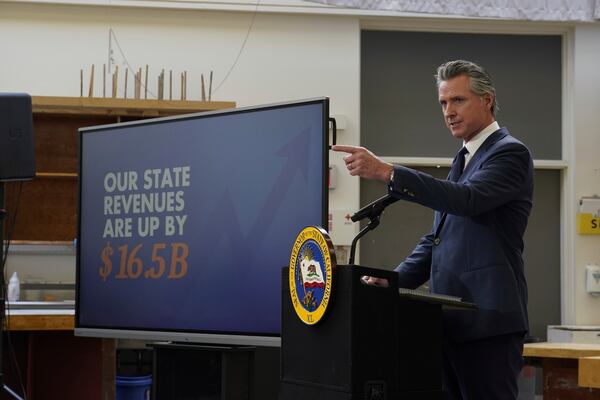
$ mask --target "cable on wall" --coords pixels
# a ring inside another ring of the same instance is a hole
[[[108,61],[108,70],[110,71],[111,67],[114,62],[112,43],[113,39],[124,62],[131,71],[135,71],[131,66],[119,42],[115,31],[112,26],[112,21],[113,17],[112,12],[113,9],[112,0],[108,0],[110,11],[109,19],[111,20],[109,27]],[[261,0],[257,0],[248,29],[237,54],[231,66],[220,83],[215,88],[212,93],[215,94],[219,89],[227,80],[236,66],[245,48],[249,37],[252,31]],[[158,96],[148,88],[141,82],[140,82],[143,89],[147,91],[152,98],[158,98]]]

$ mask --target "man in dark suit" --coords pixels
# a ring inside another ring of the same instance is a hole
[[[477,311],[444,311],[444,386],[452,398],[465,400],[516,399],[518,395],[517,378],[523,364],[522,353],[524,335],[528,331],[527,294],[522,255],[524,234],[532,205],[533,181],[533,163],[529,150],[495,121],[495,113],[498,109],[495,92],[490,76],[482,67],[463,59],[442,64],[437,71],[438,95],[446,124],[454,137],[463,141],[463,147],[454,160],[447,180],[440,180],[412,169],[384,162],[364,147],[334,146],[333,150],[350,153],[343,158],[351,175],[380,180],[388,185],[388,191],[394,197],[418,203],[433,209],[435,213],[432,231],[422,238],[410,256],[396,268],[400,287],[416,288],[428,280],[431,292],[461,297],[480,306]],[[385,286],[387,281],[367,276],[368,283]]]

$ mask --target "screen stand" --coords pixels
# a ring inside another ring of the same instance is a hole
[[[195,398],[202,399],[239,400],[251,398],[255,346],[224,346],[168,342],[166,343],[154,343],[149,345],[153,350],[153,376],[152,399],[160,399]]]

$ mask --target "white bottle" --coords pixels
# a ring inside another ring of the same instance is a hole
[[[8,301],[18,301],[20,296],[20,282],[16,270],[12,275],[9,281],[7,297]]]

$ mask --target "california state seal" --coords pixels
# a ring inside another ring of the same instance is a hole
[[[333,280],[333,269],[336,265],[336,260],[332,242],[327,232],[319,227],[310,226],[303,229],[296,238],[291,253],[289,269],[289,283],[292,303],[297,314],[304,323],[311,325],[318,323],[324,316],[331,299]]]

